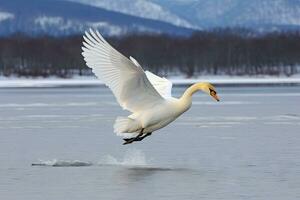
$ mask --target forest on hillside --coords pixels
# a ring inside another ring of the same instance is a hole
[[[164,76],[170,75],[183,74],[187,77],[202,75],[283,75],[290,76],[300,72],[300,32],[274,33],[259,35],[229,30],[213,30],[215,31],[199,32],[195,33],[189,37],[174,37],[166,35],[150,35],[146,34],[128,35],[121,37],[106,38],[115,48],[127,56],[133,56],[146,69]],[[0,38],[0,76],[44,77],[55,76],[66,78],[76,75],[92,75],[91,71],[85,64],[81,54],[82,36],[78,35],[65,37],[58,37],[44,36],[32,37],[19,33],[9,36]]]

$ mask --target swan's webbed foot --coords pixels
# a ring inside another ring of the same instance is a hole
[[[145,138],[151,135],[153,133],[146,133],[144,136],[141,130],[141,133],[137,136],[133,138],[125,138],[122,140],[126,141],[122,144],[124,145],[129,144],[136,141],[141,141]]]
[[[134,142],[134,141],[138,141],[137,140],[136,138],[130,138],[126,139],[122,139],[126,141],[122,144],[125,145],[130,144]]]
[[[129,144],[135,141],[144,134],[143,133],[144,128],[142,128],[140,132],[136,137],[132,138],[124,139],[126,141],[122,144],[124,145]]]
[[[145,138],[151,135],[153,133],[146,133],[146,134],[142,136],[137,138],[135,141],[141,141]]]

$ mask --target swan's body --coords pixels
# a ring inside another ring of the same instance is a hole
[[[166,126],[190,108],[192,103],[192,96],[196,91],[201,90],[209,94],[217,100],[218,100],[214,87],[209,83],[197,83],[188,88],[179,100],[171,96],[172,83],[167,79],[159,77],[148,71],[145,72],[137,61],[133,58],[128,59],[116,50],[101,36],[99,32],[90,30],[90,33],[86,32],[84,37],[83,48],[83,55],[87,65],[92,69],[96,76],[102,80],[112,91],[121,107],[133,113],[127,117],[118,117],[114,125],[114,130],[117,135],[133,139],[127,139],[125,144],[141,140],[153,132]]]
[[[129,116],[129,118],[134,120],[137,125],[136,127],[131,126],[131,125],[127,127],[124,127],[124,129],[119,129],[118,124],[117,122],[115,126],[115,131],[118,133],[123,133],[134,132],[139,133],[142,128],[144,128],[144,133],[149,133],[157,130],[164,127],[173,121],[179,116],[187,110],[188,110],[191,104],[183,104],[180,100],[171,98],[167,99],[163,102],[149,109],[143,111],[139,113],[135,113]]]

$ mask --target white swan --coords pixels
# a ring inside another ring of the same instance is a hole
[[[129,59],[113,48],[101,35],[98,31],[89,30],[91,32],[85,32],[82,50],[82,54],[86,62],[87,66],[91,68],[97,77],[103,81],[112,91],[121,107],[133,113],[127,117],[118,117],[115,122],[114,127],[114,132],[118,135],[123,136],[126,144],[141,140],[150,135],[154,131],[164,127],[174,120],[191,107],[192,101],[192,96],[196,91],[201,90],[210,95],[219,102],[215,88],[209,83],[197,83],[188,88],[179,99],[171,97],[172,83],[168,80],[155,75],[148,71],[144,71],[139,63],[132,57]]]

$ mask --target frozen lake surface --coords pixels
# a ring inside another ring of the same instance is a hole
[[[120,109],[110,91],[104,87],[92,88],[54,88],[0,89],[0,198],[7,200],[34,200],[38,199],[47,200],[86,199],[111,200],[128,199],[132,200],[189,199],[230,199],[291,200],[300,199],[300,86],[296,87],[218,87],[221,102],[215,102],[209,97],[201,93],[195,94],[192,108],[171,125],[154,133],[143,141],[124,146],[121,139],[113,134],[113,122],[117,116],[128,114]],[[180,96],[185,88],[175,88],[174,96]]]

